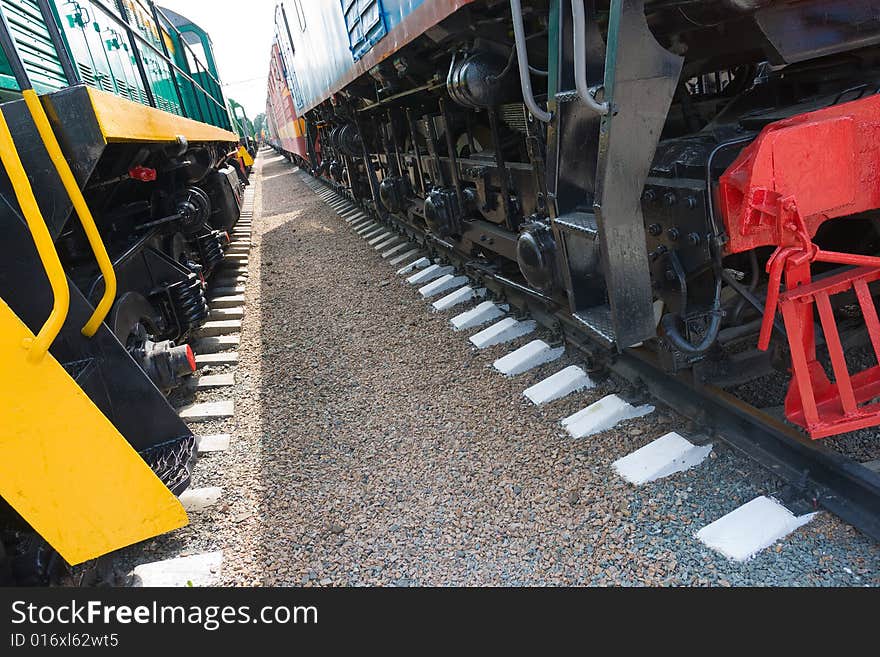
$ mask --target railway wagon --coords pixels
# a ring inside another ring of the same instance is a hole
[[[845,466],[817,441],[839,448],[853,431],[868,431],[873,458],[879,458],[880,327],[875,306],[880,268],[880,94],[880,3],[870,0],[391,0],[320,2],[286,0],[278,5],[271,85],[284,81],[306,140],[291,155],[304,169],[440,257],[458,262],[482,285],[527,310],[584,350],[595,369],[632,361],[718,404],[775,436],[764,445],[743,429],[740,444],[776,468],[779,453],[811,458],[800,488],[813,487],[817,461],[859,485],[876,533],[880,479],[866,468]],[[270,121],[277,136],[290,122],[277,110]]]
[[[284,4],[278,4],[275,13],[275,34],[271,49],[268,80],[266,113],[269,145],[290,159],[301,162],[308,158],[307,140],[305,135],[306,121],[297,116],[292,89],[299,89],[294,79],[292,36]]]
[[[196,439],[165,397],[196,368],[190,337],[208,318],[204,282],[217,270],[240,212],[244,172],[208,35],[196,24],[147,0],[1,0],[0,11],[0,156],[0,219],[4,233],[0,245],[0,380],[2,384],[0,455],[0,579],[32,584],[50,582],[72,566],[187,523],[187,515],[175,496],[187,487],[196,454]]]
[[[239,143],[251,157],[251,159],[247,166],[252,166],[252,159],[256,154],[256,137],[254,125],[250,118],[247,115],[245,108],[233,99],[229,97],[228,102],[229,114],[232,120],[234,131],[239,137]]]

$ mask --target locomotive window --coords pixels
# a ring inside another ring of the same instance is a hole
[[[203,43],[196,33],[188,32],[183,32],[182,36],[188,47],[184,48],[187,61],[191,73],[203,72],[209,70],[206,64],[208,60]]]

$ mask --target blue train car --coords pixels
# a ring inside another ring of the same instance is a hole
[[[282,52],[292,72],[290,84],[297,113],[303,115],[331,95],[336,93],[433,26],[474,0],[331,0],[318,2],[306,0],[284,0],[276,8],[276,26],[286,25],[286,29],[279,29],[278,36]]]

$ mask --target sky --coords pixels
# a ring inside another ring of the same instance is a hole
[[[221,80],[227,98],[231,97],[243,106],[252,121],[258,113],[265,112],[269,61],[274,28],[274,11],[276,0],[156,0],[159,6],[168,8],[190,19],[204,29],[211,36]]]

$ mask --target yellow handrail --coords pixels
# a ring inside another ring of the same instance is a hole
[[[97,261],[104,280],[104,293],[94,312],[81,331],[84,336],[89,337],[94,335],[109,312],[115,299],[117,288],[117,283],[114,269],[87,204],[67,161],[64,156],[37,94],[31,88],[22,91],[24,99],[47,151],[78,216]]]
[[[29,350],[28,359],[33,362],[41,360],[45,355],[65,323],[69,308],[69,290],[65,273],[55,248],[53,240],[43,218],[2,110],[0,110],[0,158],[9,178],[47,276],[53,293],[53,308],[46,321],[33,339],[28,338],[23,346]]]

